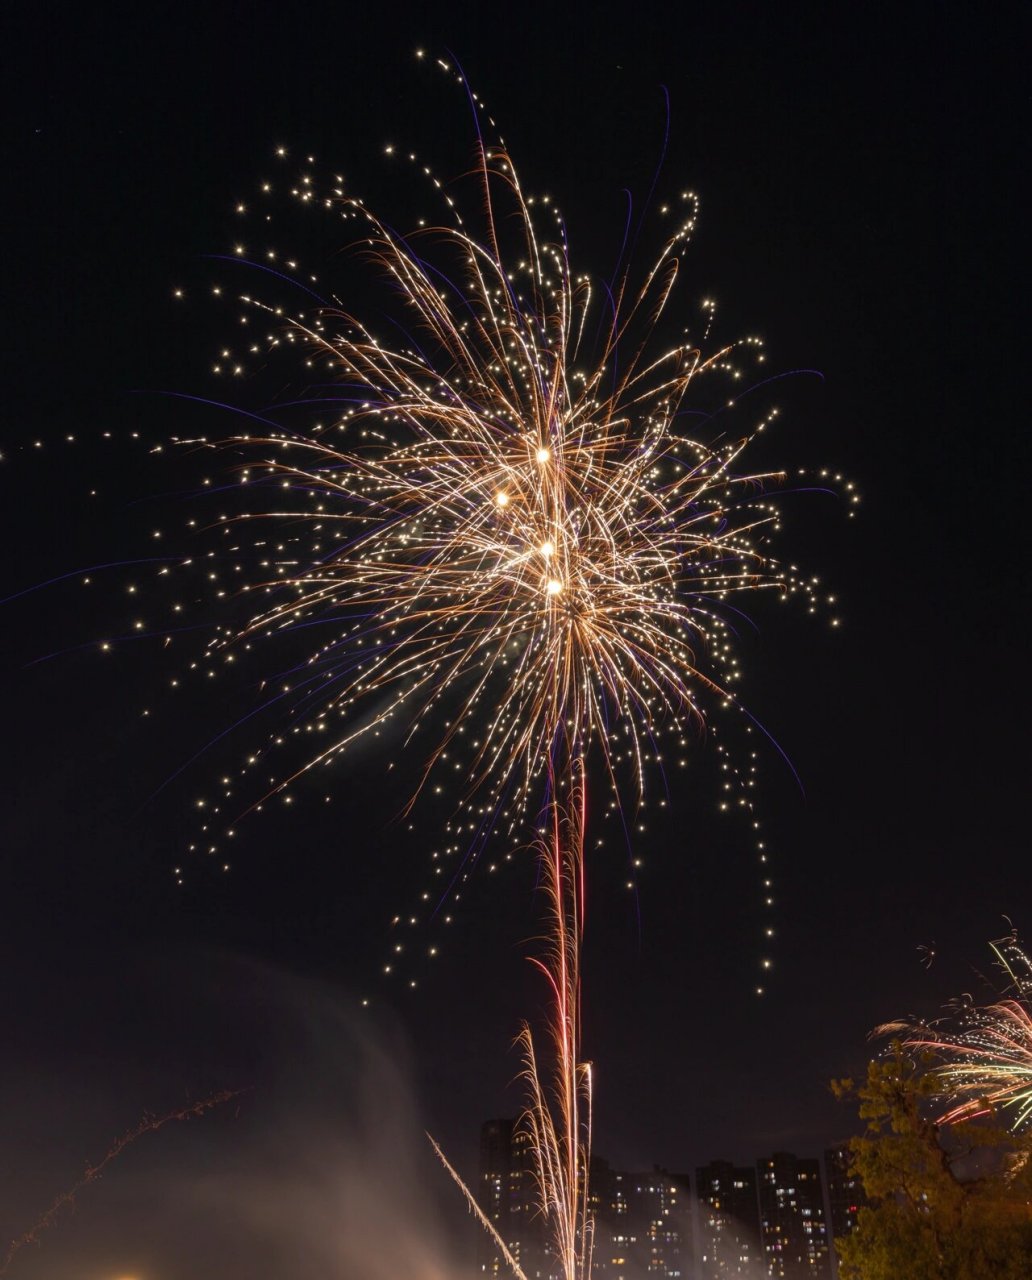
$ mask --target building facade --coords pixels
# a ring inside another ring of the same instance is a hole
[[[595,1221],[594,1274],[607,1280],[649,1280],[669,1277],[675,1280],[692,1280],[692,1212],[689,1175],[673,1173],[656,1166],[650,1174],[612,1170],[605,1160],[593,1159],[589,1187],[591,1207]]]
[[[716,1160],[696,1170],[696,1190],[698,1209],[698,1244],[696,1280],[723,1280],[736,1277],[755,1277],[762,1263],[756,1170],[749,1167],[736,1167],[726,1161]]]
[[[528,1134],[512,1119],[493,1119],[482,1124],[477,1198],[479,1205],[529,1280],[552,1280],[543,1225],[538,1209],[533,1152]],[[511,1271],[494,1239],[478,1225],[477,1265],[479,1273],[489,1276],[510,1277]]]
[[[803,1159],[786,1152],[776,1152],[757,1161],[757,1178],[762,1246],[767,1273],[774,1280],[831,1280],[831,1260],[819,1162],[815,1159]]]
[[[834,1249],[834,1242],[846,1238],[855,1227],[858,1211],[867,1202],[861,1181],[853,1170],[851,1153],[848,1144],[843,1143],[825,1150],[824,1162],[830,1217],[833,1271],[837,1275],[837,1255]]]

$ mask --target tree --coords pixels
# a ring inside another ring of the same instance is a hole
[[[1032,1273],[1032,1140],[982,1122],[942,1126],[933,1120],[928,1100],[945,1092],[929,1056],[915,1056],[896,1040],[886,1056],[869,1063],[866,1082],[857,1089],[850,1080],[832,1082],[836,1097],[856,1097],[867,1131],[850,1142],[854,1168],[870,1203],[859,1211],[854,1232],[837,1243],[841,1280],[1028,1280]]]

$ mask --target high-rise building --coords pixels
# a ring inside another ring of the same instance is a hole
[[[696,1189],[699,1219],[697,1280],[723,1280],[734,1277],[755,1276],[762,1255],[756,1177],[756,1171],[748,1167],[735,1167],[729,1162],[718,1160],[696,1170]]]
[[[644,1263],[643,1274],[658,1277],[671,1277],[688,1280],[692,1270],[692,1221],[689,1176],[672,1172],[655,1165],[651,1174],[630,1175],[631,1183],[628,1189],[631,1218],[640,1222],[641,1244],[639,1256]]]
[[[533,1157],[529,1135],[510,1118],[485,1121],[481,1128],[480,1163],[477,1200],[481,1208],[529,1280],[550,1280],[551,1272],[549,1268],[543,1224],[538,1209]],[[480,1274],[509,1277],[510,1270],[494,1239],[481,1229],[478,1236],[477,1263]]]
[[[635,1173],[612,1170],[602,1159],[593,1159],[589,1187],[591,1206],[595,1221],[594,1274],[607,1280],[646,1280],[651,1277],[690,1280],[692,1251],[690,1184],[688,1175],[672,1173],[657,1166],[649,1173]]]
[[[590,1211],[594,1220],[594,1273],[609,1280],[621,1280],[630,1265],[630,1254],[638,1248],[637,1227],[629,1218],[629,1205],[625,1175],[612,1169],[606,1160],[592,1156],[590,1169],[589,1192]]]
[[[759,1202],[763,1251],[768,1275],[776,1280],[831,1280],[831,1263],[819,1165],[817,1159],[801,1159],[790,1153],[776,1152],[757,1161]]]
[[[825,1173],[828,1193],[832,1242],[847,1237],[855,1226],[859,1208],[866,1204],[866,1198],[861,1181],[853,1169],[852,1156],[848,1144],[844,1143],[827,1149],[824,1154]],[[837,1275],[837,1256],[833,1249],[831,1258]]]

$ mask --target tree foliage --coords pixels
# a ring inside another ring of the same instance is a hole
[[[833,1082],[833,1090],[839,1098],[856,1097],[867,1130],[850,1143],[854,1171],[861,1180],[869,1205],[860,1209],[853,1233],[837,1242],[841,1280],[1028,1280],[1032,1275],[1032,1140],[980,1122],[939,1126],[930,1115],[929,1100],[944,1091],[930,1058],[913,1056],[897,1041],[886,1056],[870,1063],[866,1082],[857,1088],[848,1080]]]

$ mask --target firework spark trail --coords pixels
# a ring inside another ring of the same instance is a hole
[[[943,1086],[939,1096],[948,1106],[938,1119],[944,1125],[970,1120],[998,1110],[1005,1114],[1014,1133],[1024,1131],[1032,1118],[1032,961],[1014,935],[989,943],[1012,995],[984,1006],[975,1005],[969,998],[951,1004],[946,1018],[929,1023],[913,1020],[899,1020],[877,1028],[875,1035],[894,1035],[908,1047],[931,1052],[938,1060],[933,1072]]]
[[[427,1133],[427,1137],[435,1153],[443,1166],[462,1193],[470,1210],[492,1239],[512,1272],[516,1280],[529,1280],[509,1249],[499,1232],[480,1206],[466,1183],[448,1160],[441,1148],[431,1134]]]
[[[660,341],[659,336],[697,216],[696,196],[686,191],[658,258],[636,283],[629,264],[601,288],[572,270],[565,226],[549,199],[527,195],[504,145],[486,141],[477,97],[470,94],[477,120],[475,182],[480,235],[428,167],[418,166],[447,205],[448,220],[401,235],[333,180],[325,191],[305,172],[293,192],[303,204],[322,204],[356,231],[356,248],[383,273],[407,312],[401,345],[388,345],[341,306],[300,313],[246,293],[242,321],[269,319],[276,330],[252,352],[304,351],[310,395],[248,415],[248,432],[178,443],[231,453],[239,465],[241,508],[212,525],[242,588],[234,597],[246,613],[216,630],[203,666],[242,657],[260,641],[326,623],[336,630],[309,652],[292,716],[292,733],[313,732],[326,744],[252,789],[261,794],[247,807],[228,778],[203,827],[208,854],[216,853],[224,812],[249,812],[397,717],[407,723],[406,743],[424,730],[433,739],[411,803],[456,754],[466,753],[461,801],[451,828],[474,862],[491,834],[538,817],[540,858],[551,921],[550,940],[538,965],[550,987],[552,1076],[543,1084],[530,1027],[521,1032],[540,1197],[565,1280],[585,1280],[592,1256],[587,1183],[591,1120],[590,1069],[580,1061],[580,953],[583,928],[587,775],[598,767],[622,812],[620,779],[629,774],[639,799],[654,768],[663,774],[659,737],[678,741],[706,720],[707,704],[738,707],[733,597],[762,592],[819,603],[817,585],[769,553],[780,515],[766,494],[783,473],[743,468],[743,455],[777,410],[713,444],[682,431],[689,391],[719,374],[737,386],[746,362],[763,362],[761,341],[751,337],[705,354],[695,340]],[[267,425],[306,406],[332,419],[299,431]],[[336,402],[324,395],[327,374],[349,393]],[[245,371],[226,350],[214,371]],[[706,301],[702,317],[706,343],[715,305]],[[244,778],[267,754],[257,751],[237,775]]]
[[[563,1280],[587,1280],[591,1276],[594,1231],[590,1213],[590,1173],[592,1085],[590,1064],[580,1062],[580,962],[584,923],[584,837],[586,818],[586,791],[581,764],[576,764],[568,772],[578,783],[566,811],[556,801],[551,805],[552,830],[541,839],[539,854],[552,924],[544,959],[531,958],[549,984],[552,1014],[549,1030],[554,1064],[552,1089],[543,1088],[531,1026],[525,1023],[517,1039],[524,1058],[523,1077],[531,1099],[523,1117],[535,1156],[540,1213],[551,1225],[555,1249]]]
[[[58,1196],[49,1207],[29,1229],[11,1242],[0,1266],[0,1277],[6,1276],[15,1257],[25,1246],[38,1243],[43,1233],[57,1222],[62,1212],[73,1207],[77,1197],[86,1187],[100,1178],[108,1167],[125,1149],[147,1133],[155,1132],[172,1122],[196,1118],[239,1095],[241,1091],[222,1091],[203,1100],[160,1116],[145,1116],[138,1125],[117,1139],[98,1163],[88,1165],[79,1180],[70,1188]]]

